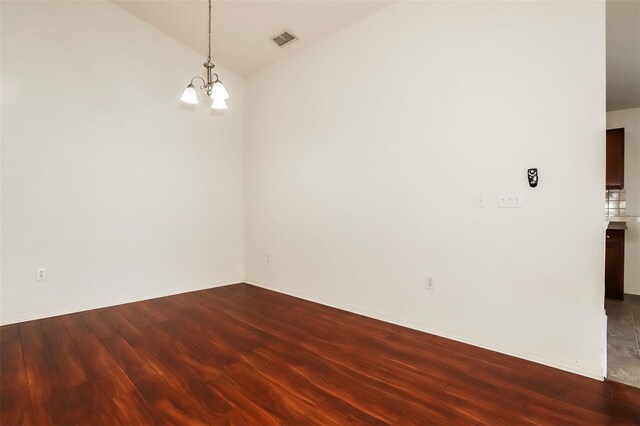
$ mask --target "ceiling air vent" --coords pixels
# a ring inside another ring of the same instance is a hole
[[[283,47],[288,44],[296,40],[298,38],[285,29],[281,34],[272,37],[272,39],[279,47]]]

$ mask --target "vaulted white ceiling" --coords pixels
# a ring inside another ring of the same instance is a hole
[[[243,76],[247,76],[389,5],[394,1],[348,0],[213,0],[213,60]],[[640,107],[640,0],[606,0],[607,23],[607,110],[612,110]],[[112,0],[114,3],[181,42],[206,56],[207,48],[207,0]],[[290,31],[300,39],[280,49],[270,38],[285,29]]]
[[[329,1],[213,0],[213,62],[221,64],[242,76],[247,76],[322,38],[331,34],[387,6],[390,1],[373,1],[333,0]],[[205,59],[207,52],[208,4],[205,0],[171,0],[165,1],[133,0],[113,0],[114,3],[181,42],[201,53]],[[278,47],[270,38],[285,29],[296,35],[300,39],[282,48]]]

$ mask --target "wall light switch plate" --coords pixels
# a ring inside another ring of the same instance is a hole
[[[486,208],[486,202],[487,198],[485,194],[476,194],[475,196],[474,203],[476,208]]]
[[[522,208],[524,205],[523,201],[523,197],[521,193],[498,193],[497,204],[498,208]]]
[[[516,208],[520,208],[524,207],[523,200],[523,195],[519,193],[515,194],[514,195],[514,207]]]

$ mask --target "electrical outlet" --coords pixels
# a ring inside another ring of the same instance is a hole
[[[428,290],[435,290],[435,286],[433,278],[429,276],[425,277],[425,289]]]
[[[36,275],[36,279],[37,281],[41,281],[46,280],[46,268],[42,267],[38,268],[37,267]]]
[[[270,258],[270,254],[267,253],[266,256],[266,262],[269,263],[271,262]]]

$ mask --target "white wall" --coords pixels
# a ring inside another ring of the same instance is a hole
[[[389,7],[250,78],[246,135],[246,265],[248,281],[297,295],[595,377],[602,377],[601,350],[603,301],[604,225],[602,202],[604,175],[605,86],[604,2],[408,2]],[[523,193],[524,209],[496,209],[496,192]],[[537,189],[527,187],[526,170],[538,166],[541,181]],[[473,208],[476,193],[488,195],[488,208]],[[425,275],[433,276],[436,291],[424,290]]]
[[[627,200],[627,215],[640,216],[640,108],[635,108],[616,111],[607,112],[607,128],[625,128],[625,192]],[[640,223],[630,222],[625,233],[625,293],[640,295]]]
[[[2,2],[2,249],[3,255],[1,321],[7,323],[228,283],[243,279],[243,185],[242,178],[243,80],[224,69],[219,72],[232,95],[228,112],[219,116],[203,105],[194,109],[180,105],[178,98],[191,77],[202,69],[203,57],[108,2]],[[35,282],[36,267],[47,267],[48,280]]]
[[[230,109],[221,117],[204,108],[184,108],[176,99],[203,59],[197,54],[111,4],[100,2],[2,2],[2,293],[0,322],[6,323],[201,288],[244,279],[283,291],[595,377],[601,377],[600,356],[604,244],[602,201],[604,174],[604,5],[600,2],[402,3],[389,8],[263,71],[251,79],[243,160],[243,80],[222,69],[232,96]],[[497,191],[523,193],[524,209],[496,209]],[[536,190],[526,186],[525,169],[538,166],[542,181]],[[473,208],[476,193],[489,197],[487,209]],[[36,267],[47,266],[48,281],[35,282]],[[424,291],[425,275],[433,276],[436,291]],[[243,204],[243,164],[247,186]]]

